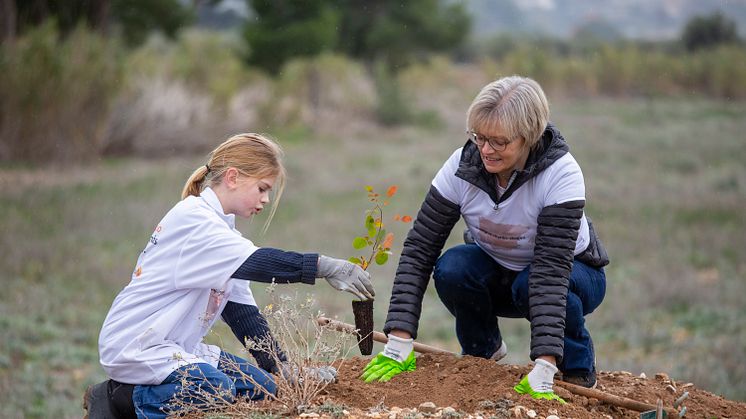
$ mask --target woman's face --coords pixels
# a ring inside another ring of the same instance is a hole
[[[221,202],[223,209],[226,214],[233,214],[245,218],[249,218],[261,212],[266,204],[270,202],[269,194],[276,180],[276,177],[271,177],[257,178],[244,175],[236,172],[237,173],[226,173],[224,183],[227,188],[227,192]]]
[[[498,126],[491,129],[473,132],[472,137],[478,148],[485,168],[490,173],[496,174],[502,177],[508,177],[512,174],[513,170],[521,169],[528,154],[528,150],[524,150],[524,140],[521,138],[508,138]]]

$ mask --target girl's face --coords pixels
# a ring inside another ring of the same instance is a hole
[[[275,182],[276,177],[271,177],[257,178],[244,175],[231,167],[226,173],[222,184],[225,188],[225,192],[221,198],[221,203],[226,214],[233,214],[245,218],[249,218],[261,212],[266,204],[270,202],[269,194]]]

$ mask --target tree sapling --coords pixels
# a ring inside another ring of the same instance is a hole
[[[397,193],[397,185],[392,185],[387,190],[385,199],[381,200],[380,194],[376,193],[372,186],[366,186],[367,196],[373,207],[365,211],[365,219],[364,226],[367,234],[355,237],[352,244],[354,249],[361,250],[371,246],[370,257],[361,256],[351,257],[349,261],[359,265],[365,270],[374,262],[379,265],[383,265],[388,261],[395,234],[384,229],[383,214],[383,208],[389,205],[391,198]],[[373,299],[368,300],[353,300],[352,304],[355,326],[358,330],[358,345],[362,355],[371,355],[373,344],[372,334],[374,329],[373,312]],[[408,223],[413,219],[409,215],[402,216],[397,213],[392,220]]]

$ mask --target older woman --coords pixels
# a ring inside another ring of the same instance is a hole
[[[609,263],[606,253],[584,213],[585,189],[582,172],[558,129],[548,123],[549,105],[539,84],[528,78],[514,76],[502,78],[485,86],[473,101],[467,113],[468,141],[450,156],[435,177],[404,245],[394,283],[384,332],[390,337],[387,346],[366,367],[363,377],[366,381],[387,380],[400,372],[415,369],[413,341],[417,333],[422,301],[431,273],[440,299],[455,318],[455,329],[463,354],[498,360],[508,354],[498,326],[498,317],[527,318],[531,325],[531,359],[535,361],[534,368],[514,389],[535,398],[560,399],[552,391],[554,374],[559,370],[563,380],[588,387],[595,387],[596,380],[593,344],[583,317],[596,309],[604,298],[606,283],[603,267]],[[468,227],[468,242],[440,253],[452,229],[461,216]]]

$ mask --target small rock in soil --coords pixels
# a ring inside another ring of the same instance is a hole
[[[418,410],[421,412],[431,414],[436,412],[437,408],[437,407],[434,403],[430,402],[423,402],[425,403],[421,403],[418,407]]]

